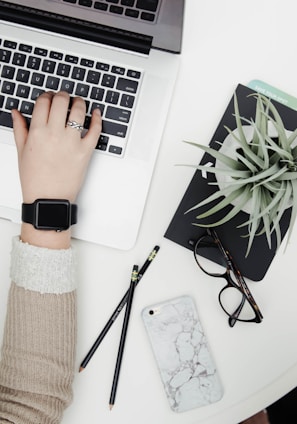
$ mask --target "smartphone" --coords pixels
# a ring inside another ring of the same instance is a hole
[[[213,359],[207,343],[206,336],[201,325],[193,298],[185,295],[180,297],[146,307],[142,312],[142,317],[157,364],[166,395],[172,410],[176,412],[182,412],[210,404],[219,401],[223,395],[223,388]]]

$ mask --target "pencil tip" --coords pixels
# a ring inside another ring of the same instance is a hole
[[[110,410],[112,410],[113,406],[113,404],[110,404],[109,407]]]
[[[83,371],[84,369],[84,367],[80,366],[79,371],[79,373]]]

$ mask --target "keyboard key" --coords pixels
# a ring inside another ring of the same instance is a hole
[[[30,69],[40,70],[39,69],[41,63],[41,59],[37,57],[31,56],[28,58],[27,67]]]
[[[78,83],[76,88],[75,93],[76,96],[87,97],[89,92],[89,88],[90,88],[88,85],[80,83]]]
[[[112,106],[108,106],[107,109],[105,117],[108,119],[110,119],[123,122],[128,124],[131,116],[131,112],[127,110],[119,108],[114,107]]]
[[[120,77],[118,80],[116,88],[119,90],[132,93],[135,94],[137,90],[138,86],[138,82],[133,80],[122,78]]]
[[[63,53],[58,52],[54,51],[51,51],[49,57],[52,59],[59,60],[59,61],[63,60]]]
[[[102,120],[102,132],[106,134],[113,135],[123,138],[126,136],[127,130],[128,127],[126,125],[115,123],[110,121]]]
[[[114,91],[108,90],[106,94],[105,101],[105,102],[113,104],[117,104],[119,99],[119,93]]]
[[[0,96],[0,110],[3,106],[5,97],[1,95]]]
[[[133,70],[130,70],[130,68],[127,72],[127,76],[132,78],[139,79],[140,79],[141,75],[141,72]]]
[[[125,6],[132,7],[134,6],[135,0],[121,0],[121,5]]]
[[[108,72],[110,68],[110,66],[108,64],[100,62],[97,62],[96,67],[96,69],[103,71],[104,71]]]
[[[16,95],[19,97],[23,98],[27,98],[29,97],[30,87],[31,86],[25,85],[20,85],[22,84],[18,85]]]
[[[38,55],[39,56],[47,56],[48,52],[49,51],[43,48],[36,47],[34,50],[34,54]]]
[[[24,66],[26,59],[26,55],[25,55],[21,53],[17,53],[15,52],[13,56],[13,60],[12,63],[17,66]]]
[[[108,151],[111,153],[120,155],[122,152],[122,148],[118,146],[110,145]]]
[[[96,147],[97,149],[106,150],[108,144],[109,138],[108,136],[104,135],[101,134],[99,138],[98,143]]]
[[[56,62],[54,61],[49,60],[45,60],[43,61],[42,70],[44,72],[53,74],[56,66]]]
[[[100,72],[89,70],[88,72],[86,81],[89,83],[93,84],[97,84],[99,83],[100,75],[101,75]]]
[[[35,73],[32,74],[31,83],[32,84],[38,86],[43,86],[44,81],[45,77],[43,74],[33,72]]]
[[[32,92],[31,97],[32,100],[36,100],[42,93],[44,93],[45,90],[37,88],[33,88]]]
[[[70,55],[66,55],[65,60],[65,61],[73,64],[77,64],[79,60],[79,58],[75,56]]]
[[[8,63],[10,62],[11,52],[11,51],[3,49],[0,49],[0,62]]]
[[[20,109],[21,113],[28,114],[28,115],[32,115],[34,106],[34,103],[32,102],[26,101],[22,101],[21,107]]]
[[[70,65],[65,64],[61,63],[58,65],[57,74],[57,75],[67,77],[69,76],[71,67],[70,66]]]
[[[29,71],[21,69],[20,68],[17,72],[16,80],[19,82],[23,82],[25,83],[29,81],[30,73]]]
[[[8,81],[3,81],[2,86],[1,92],[4,94],[6,94],[13,95],[14,93],[15,88],[16,84],[14,82]]]
[[[132,9],[127,8],[125,11],[125,15],[128,17],[135,18],[136,20],[139,16],[140,12],[138,10]]]
[[[60,79],[56,77],[52,76],[48,76],[47,79],[46,84],[46,88],[52,90],[58,90],[59,82],[60,84]]]
[[[91,99],[97,100],[102,102],[105,91],[104,89],[97,87],[93,87],[91,91],[91,96],[90,94]]]
[[[153,22],[155,17],[153,14],[145,12],[142,12],[141,15],[141,19],[149,22]]]
[[[74,82],[69,80],[62,80],[61,86],[61,90],[64,91],[69,92],[67,93],[72,94],[74,89]]]
[[[115,14],[122,15],[124,11],[124,8],[120,6],[117,6],[111,5],[109,10],[110,12]]]
[[[125,68],[117,66],[112,66],[111,71],[111,72],[116,74],[123,75],[125,74]]]
[[[84,78],[86,71],[85,69],[77,67],[74,67],[72,73],[71,78],[82,81],[84,80]]]
[[[121,100],[120,105],[127,108],[132,108],[134,104],[135,98],[135,97],[131,95],[123,94],[121,98]]]
[[[15,74],[15,68],[14,68],[10,66],[3,66],[2,72],[1,73],[1,77],[2,77],[6,79],[13,79]]]
[[[94,61],[89,59],[83,58],[82,58],[80,62],[80,65],[88,67],[93,67],[94,65]]]
[[[32,50],[32,46],[24,44],[20,44],[19,46],[19,50],[24,52],[31,53],[33,49]]]
[[[106,74],[104,74],[103,77],[102,82],[102,86],[109,87],[111,88],[114,87],[115,81],[116,80],[115,76]]]
[[[19,100],[18,99],[9,97],[6,102],[5,108],[9,110],[16,109],[17,109],[19,104]]]
[[[108,7],[109,6],[105,3],[97,1],[95,1],[94,5],[94,9],[105,11],[107,11]]]
[[[152,12],[156,12],[158,5],[158,0],[137,0],[136,7],[140,9]]]
[[[92,2],[93,4],[92,0],[79,0],[79,5],[87,7],[92,7]]]
[[[13,126],[12,120],[11,113],[6,112],[2,111],[0,111],[0,125],[3,126],[7,127],[12,128]]]
[[[4,47],[12,49],[16,49],[17,45],[17,43],[13,41],[9,40],[4,40]]]

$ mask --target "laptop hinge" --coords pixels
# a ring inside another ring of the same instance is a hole
[[[4,1],[0,1],[0,20],[6,21],[40,29],[94,42],[110,46],[144,54],[149,54],[152,42],[152,37],[100,24],[74,18],[21,5],[8,3]]]

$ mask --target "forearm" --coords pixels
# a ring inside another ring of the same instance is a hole
[[[74,373],[74,369],[76,334],[76,297],[74,271],[74,259],[72,249],[57,250],[37,248],[14,240],[12,253],[11,270],[13,282],[10,290],[0,366],[0,422],[11,422],[17,424],[54,424],[61,422],[63,411],[72,399],[72,385]]]

